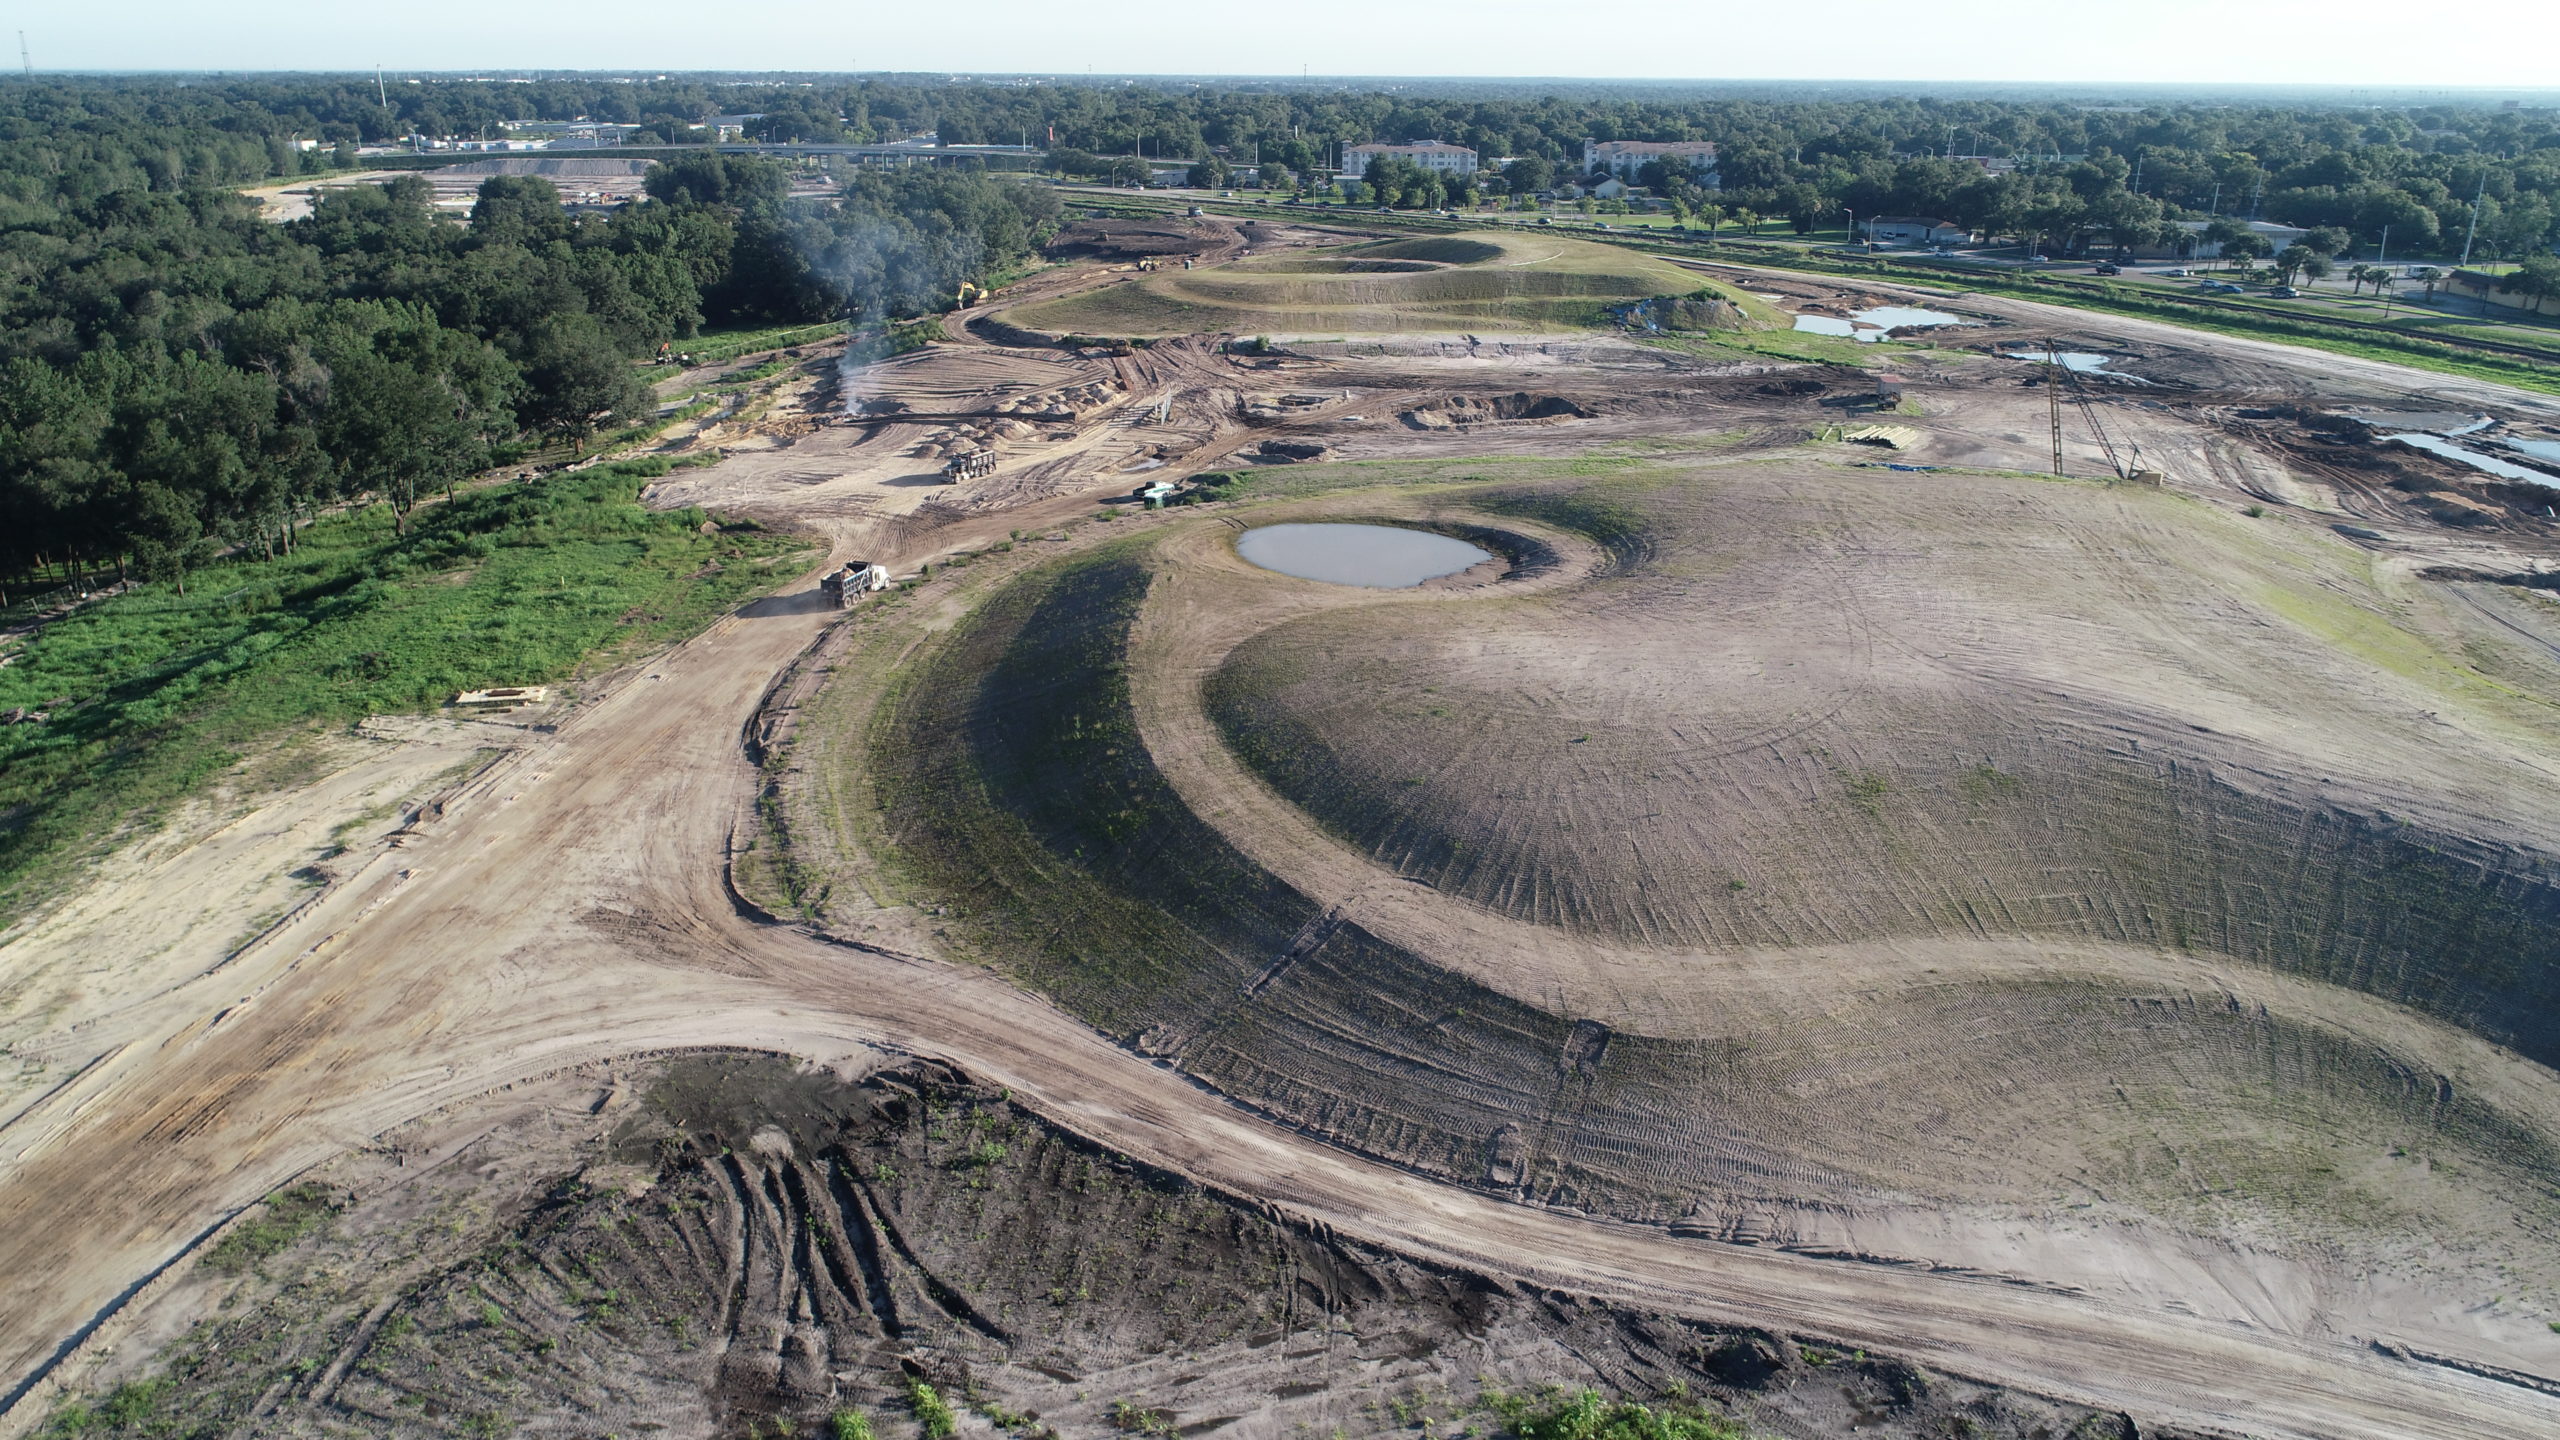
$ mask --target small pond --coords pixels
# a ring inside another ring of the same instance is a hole
[[[2560,463],[2560,441],[2508,438],[2499,442],[2506,448],[2547,463]]]
[[[1264,526],[1247,531],[1236,540],[1237,552],[1250,563],[1288,575],[1330,583],[1383,588],[1409,588],[1438,577],[1460,572],[1494,558],[1490,552],[1464,541],[1431,532],[1384,525],[1332,523],[1293,523]]]
[[[1908,306],[1879,306],[1857,311],[1848,319],[1820,315],[1800,314],[1795,317],[1793,328],[1800,331],[1853,338],[1863,343],[1883,340],[1889,331],[1898,328],[1928,328],[1973,324],[1957,315]]]

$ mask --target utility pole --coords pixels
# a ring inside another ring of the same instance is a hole
[[[381,108],[388,111],[387,92],[384,85],[381,67],[377,64],[377,83],[378,101]]]
[[[2485,168],[2478,188],[2467,232],[2465,245],[2457,268],[2467,266],[2476,236],[2480,211],[2485,198],[2485,187],[2486,177]]]
[[[25,78],[32,80],[32,66],[25,33],[22,29],[17,32],[20,43],[22,63],[22,70]]]
[[[2218,208],[2219,192],[2222,187],[2222,182],[2216,181],[2209,206],[2209,218],[2218,217]]]

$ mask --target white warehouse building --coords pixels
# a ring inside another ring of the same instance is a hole
[[[1583,149],[1583,169],[1586,174],[1604,172],[1629,183],[1636,183],[1643,166],[1657,159],[1675,159],[1685,162],[1702,186],[1719,188],[1717,144],[1704,141],[1620,141],[1598,142],[1586,139]]]
[[[1428,170],[1456,174],[1473,174],[1480,168],[1479,156],[1472,148],[1433,140],[1409,144],[1388,144],[1378,143],[1344,146],[1339,173],[1348,178],[1356,178],[1364,174],[1371,160],[1378,157],[1401,158]]]

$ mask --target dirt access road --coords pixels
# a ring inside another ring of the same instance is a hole
[[[301,1170],[428,1111],[573,1063],[686,1046],[751,1046],[827,1060],[871,1046],[947,1059],[1031,1100],[1061,1124],[1112,1148],[1239,1193],[1269,1199],[1353,1236],[1503,1274],[1681,1312],[1820,1335],[1991,1380],[2183,1423],[2301,1436],[2541,1436],[2560,1428],[2560,1397],[2384,1353],[2387,1336],[2292,1336],[2120,1307],[2050,1290],[1684,1239],[1453,1190],[1264,1123],[983,972],[850,950],[744,917],[723,885],[723,861],[757,779],[738,743],[769,684],[832,618],[805,592],[756,604],[621,680],[562,726],[481,776],[366,869],[229,967],[98,1017],[120,1042],[0,1131],[0,1351],[12,1426],[38,1418],[51,1369],[219,1221]],[[1083,509],[1080,497],[938,530],[937,549]]]

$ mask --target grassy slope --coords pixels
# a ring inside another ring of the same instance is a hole
[[[1636,299],[1713,288],[1703,278],[1654,259],[1587,242],[1542,236],[1491,234],[1423,238],[1251,259],[1195,271],[1167,271],[1101,290],[1025,307],[1010,318],[1046,330],[1138,335],[1228,331],[1371,333],[1442,330],[1557,330],[1604,323],[1606,306]]]
[[[1353,1148],[1459,1182],[1487,1183],[1487,1137],[1520,1126],[1524,1191],[1538,1198],[1658,1221],[1696,1198],[1755,1193],[1779,1175],[1790,1194],[1852,1195],[1877,1182],[1901,1192],[2016,1200],[2095,1193],[2214,1228],[2292,1215],[2315,1234],[2448,1233],[2445,1217],[2508,1214],[2510,1172],[2552,1173],[2545,1137],[2463,1092],[2445,1109],[2394,1054],[2301,1018],[2219,1005],[2161,1014],[2145,986],[2079,974],[1939,983],[1825,1019],[1734,1014],[1735,1037],[1701,1041],[1617,1033],[1602,1064],[1560,1067],[1570,1022],[1345,924],[1273,984],[1240,996],[1240,985],[1306,934],[1322,907],[1234,849],[1174,796],[1137,735],[1128,695],[1126,636],[1151,585],[1149,547],[1133,539],[1006,578],[954,630],[909,659],[857,747],[827,763],[869,770],[893,888],[947,922],[977,956],[1237,1098]],[[1504,476],[1483,504],[1586,533],[1614,555],[1612,586],[1636,584],[1667,560],[1643,470],[1600,487],[1576,483],[1567,465],[1457,462],[1417,467],[1338,467],[1431,488]],[[2348,1165],[2393,1142],[2483,1177],[2478,1188],[2378,1209],[2383,1180]],[[1866,814],[1852,792],[1831,804],[1851,826],[1883,826],[1909,797],[1898,784]]]
[[[796,544],[763,532],[700,534],[700,512],[651,513],[636,502],[642,484],[668,467],[659,461],[619,464],[472,492],[421,511],[409,537],[395,537],[380,506],[330,518],[308,528],[292,557],[223,565],[196,575],[184,596],[161,584],[85,608],[39,634],[0,675],[0,707],[52,708],[52,722],[0,728],[0,915],[19,910],[38,881],[194,792],[258,746],[305,728],[436,706],[464,688],[560,680],[684,633],[772,581],[773,570],[753,562],[794,552]]]

